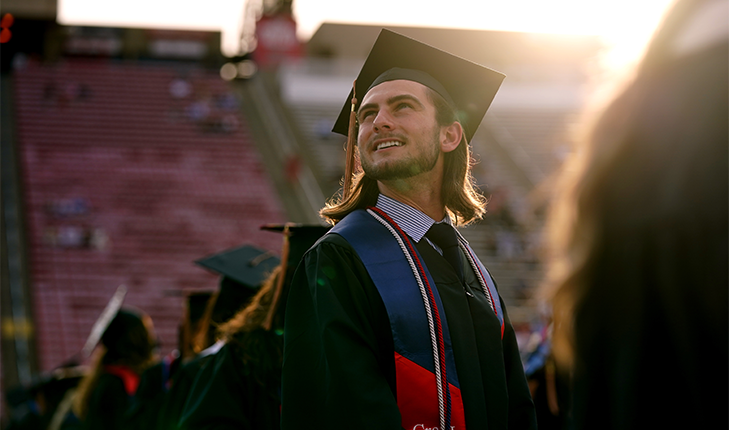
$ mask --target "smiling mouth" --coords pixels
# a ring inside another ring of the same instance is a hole
[[[377,145],[376,150],[379,150],[397,146],[402,146],[403,144],[402,142],[396,141],[386,141]]]

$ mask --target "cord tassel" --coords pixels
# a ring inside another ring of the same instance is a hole
[[[287,264],[290,246],[290,238],[291,234],[290,229],[291,223],[286,223],[283,230],[284,240],[284,244],[282,250],[280,269],[272,299],[269,309],[263,324],[264,330],[271,330],[274,316],[275,316],[281,297],[287,270]]]
[[[346,200],[351,193],[352,179],[354,167],[354,149],[356,141],[356,113],[355,108],[357,103],[356,94],[356,79],[353,83],[351,106],[349,121],[346,156],[345,172],[343,188],[343,200]]]

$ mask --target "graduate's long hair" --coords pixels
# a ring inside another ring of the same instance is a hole
[[[213,313],[220,291],[213,292],[207,302],[202,315],[194,328],[190,328],[189,341],[189,346],[183,349],[183,358],[188,358],[193,357],[212,345],[215,341],[215,335],[216,327],[213,321]]]
[[[272,379],[280,379],[280,375],[283,356],[283,343],[280,331],[282,327],[281,323],[274,324],[270,330],[266,330],[263,326],[273,301],[274,292],[281,272],[281,265],[278,265],[271,273],[248,305],[239,311],[229,320],[218,327],[218,338],[234,346],[236,356],[257,383],[265,387],[270,384]],[[278,314],[283,312],[286,306],[279,306]]]
[[[89,400],[106,365],[120,365],[128,368],[139,375],[155,361],[155,351],[157,344],[150,316],[138,310],[126,307],[120,309],[102,336],[100,344],[95,350],[92,356],[89,373],[80,381],[74,401],[73,410],[77,417],[83,420],[87,416]]]
[[[443,154],[444,160],[444,172],[441,191],[446,209],[455,225],[462,226],[481,219],[485,211],[486,200],[476,186],[471,171],[473,163],[470,153],[470,148],[464,133],[461,142],[455,150]],[[376,180],[359,171],[354,175],[351,192],[347,199],[342,199],[342,189],[320,210],[320,215],[331,224],[335,224],[355,210],[362,209],[375,205],[379,194],[378,185]],[[426,86],[428,97],[435,107],[436,111],[436,121],[439,126],[448,126],[458,121],[456,111],[442,96]]]

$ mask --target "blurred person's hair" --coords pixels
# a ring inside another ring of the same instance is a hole
[[[219,290],[212,293],[206,304],[205,309],[195,328],[191,333],[190,349],[193,357],[200,353],[207,348],[214,344],[216,340],[215,335],[217,327],[213,321],[213,311],[217,302],[220,292]],[[184,357],[188,359],[192,357]]]
[[[485,212],[485,200],[476,186],[471,170],[473,163],[470,152],[470,148],[464,133],[461,141],[455,150],[443,154],[444,158],[444,173],[441,191],[447,211],[455,225],[466,225],[480,219]],[[367,176],[364,172],[360,171],[355,174],[352,183],[352,192],[345,200],[339,194],[322,208],[319,214],[328,222],[334,225],[354,210],[367,208],[376,204],[379,191],[376,180]],[[439,126],[448,126],[458,121],[456,111],[440,94],[425,86],[429,100],[434,104],[436,112],[436,121]]]
[[[259,384],[264,385],[270,380],[271,376],[280,377],[283,355],[283,344],[280,334],[282,326],[280,317],[269,332],[263,327],[270,308],[281,271],[281,265],[278,265],[263,283],[260,289],[251,300],[249,304],[240,310],[229,320],[218,327],[217,332],[217,338],[229,344],[233,344],[237,357],[243,365],[249,366],[250,374]],[[279,306],[278,314],[282,314],[286,306]]]
[[[727,42],[725,30],[688,49],[682,43],[693,24],[691,18],[712,1],[691,0],[677,2],[654,36],[632,82],[612,102],[594,122],[585,138],[565,165],[548,222],[549,266],[547,283],[543,291],[552,303],[554,323],[553,351],[561,363],[571,365],[575,356],[575,322],[596,321],[596,315],[584,315],[581,311],[603,300],[603,308],[619,299],[621,309],[611,309],[613,329],[617,332],[639,331],[639,327],[628,327],[647,301],[670,310],[693,305],[704,311],[707,324],[717,327],[726,325],[726,321],[715,320],[726,306],[727,271]],[[665,327],[678,333],[684,332],[678,327]]]
[[[727,0],[679,0],[656,35],[631,83],[612,102],[595,121],[567,164],[548,221],[548,244],[551,248],[545,292],[552,305],[553,329],[552,347],[558,363],[568,368],[571,376],[570,429],[710,428],[726,426],[729,321],[727,306],[729,299],[729,114]],[[697,30],[701,37],[687,36],[686,30]]]

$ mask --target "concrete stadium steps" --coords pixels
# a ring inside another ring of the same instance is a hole
[[[297,105],[289,106],[291,112],[300,129],[304,135],[304,144],[312,156],[313,164],[312,168],[316,169],[320,178],[325,196],[330,197],[340,188],[340,182],[343,176],[346,152],[346,137],[330,132],[335,120],[339,113],[339,108],[331,106],[311,104],[312,105]]]
[[[280,200],[285,209],[288,221],[309,224],[316,224],[322,222],[318,214],[326,199],[322,191],[321,181],[316,168],[312,168],[315,158],[305,143],[296,121],[292,119],[291,113],[280,98],[280,89],[274,74],[262,70],[249,80],[234,82],[234,86],[241,99],[241,110],[249,120],[248,124],[259,154],[276,189]]]
[[[521,151],[525,156],[523,160],[514,160],[522,163],[521,168],[529,175],[532,182],[541,182],[559,167],[565,152],[571,147],[572,133],[576,124],[576,113],[570,110],[548,109],[512,109],[510,110],[495,110],[488,113],[484,122],[502,146],[506,146],[509,153],[517,159]]]
[[[515,323],[528,323],[532,321],[537,311],[537,302],[533,296],[533,292],[543,281],[543,270],[539,264],[531,258],[526,259],[524,255],[517,255],[510,259],[506,258],[493,250],[490,244],[490,238],[495,232],[495,226],[485,225],[483,222],[459,229],[489,271],[498,285],[500,295],[504,300],[508,308],[511,320]]]

